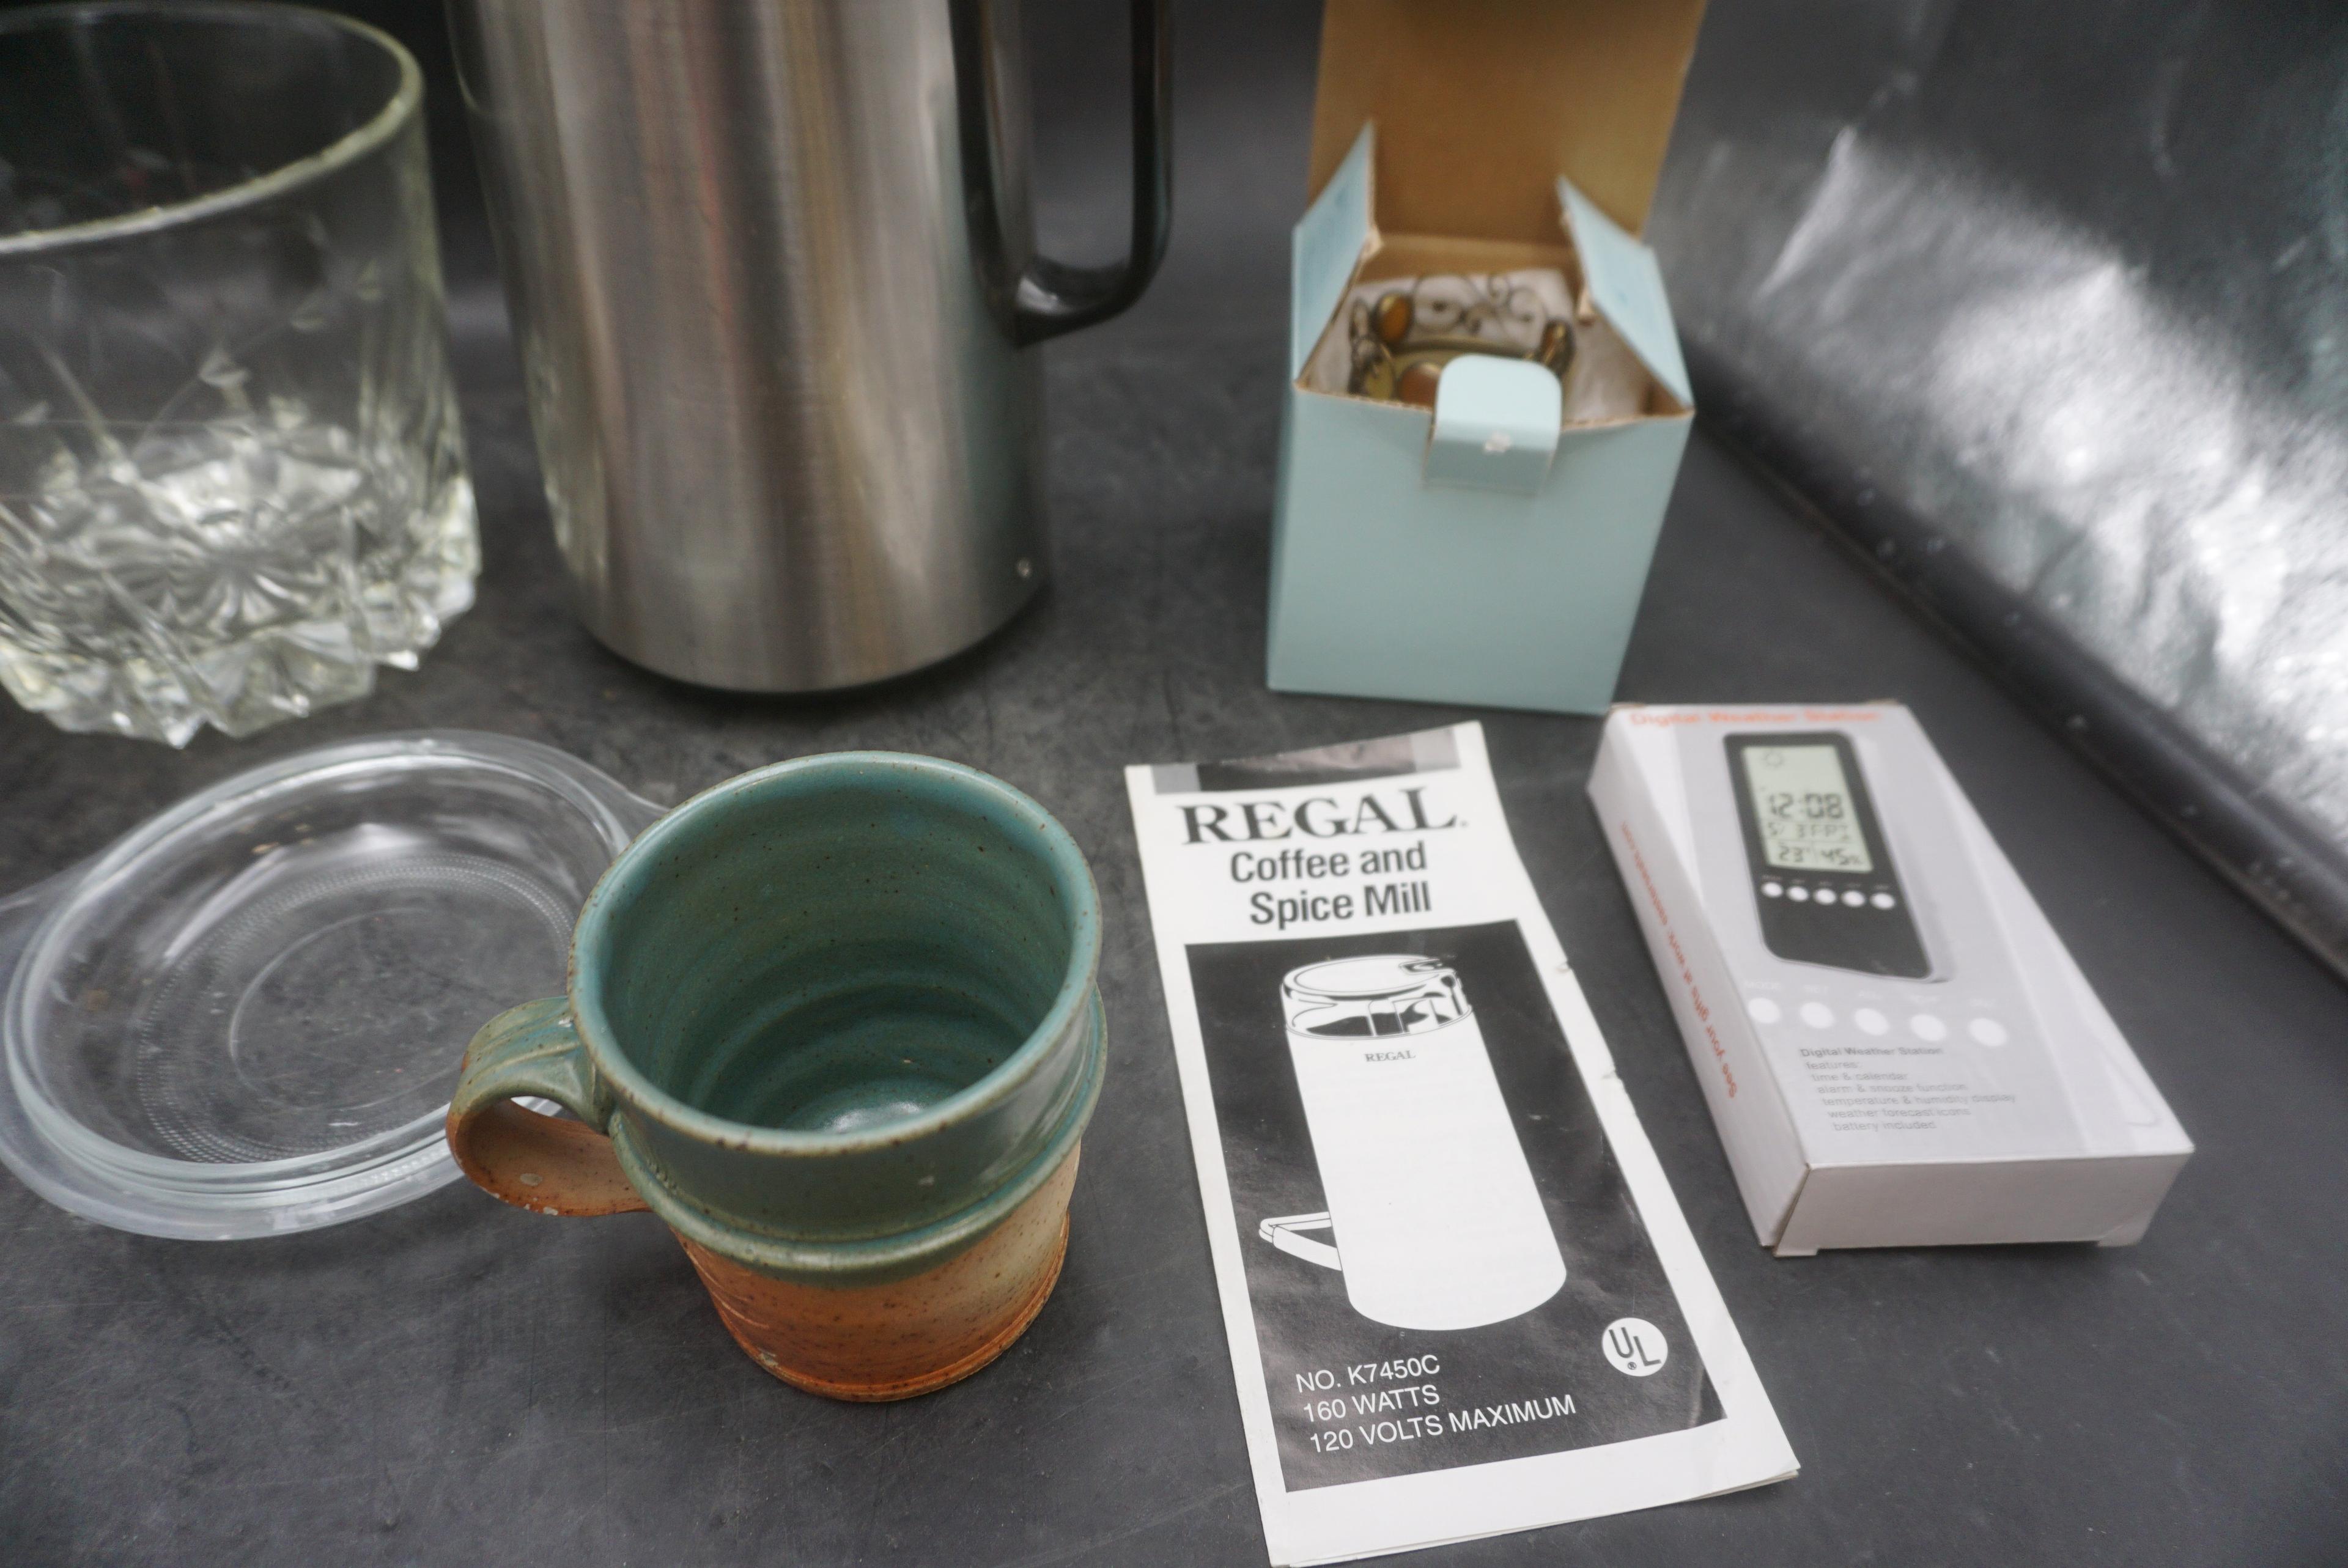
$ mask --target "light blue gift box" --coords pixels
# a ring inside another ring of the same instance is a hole
[[[1275,689],[1598,714],[1609,706],[1692,420],[1694,405],[1663,282],[1652,252],[1560,173],[1553,175],[1558,234],[1571,255],[1561,271],[1650,377],[1640,410],[1605,423],[1562,426],[1559,379],[1529,360],[1466,355],[1445,368],[1433,410],[1308,387],[1306,364],[1357,281],[1411,272],[1500,271],[1540,262],[1517,233],[1380,231],[1378,126],[1355,119],[1350,146],[1293,233],[1291,382],[1285,393],[1272,566],[1268,682]],[[1382,48],[1409,71],[1428,66],[1429,42],[1398,34],[1460,15],[1447,5],[1413,13],[1370,0],[1331,0],[1324,29],[1320,133],[1363,97],[1364,52]],[[1675,29],[1659,40],[1662,121],[1626,132],[1630,152],[1606,146],[1596,161],[1610,175],[1628,161],[1639,211],[1659,159],[1700,5],[1660,5]],[[1401,160],[1405,172],[1426,179],[1433,152],[1421,136]],[[1511,0],[1481,0],[1497,26],[1509,21]],[[1357,90],[1333,94],[1332,68],[1347,71]],[[1369,98],[1395,108],[1391,72]],[[1454,135],[1433,151],[1474,144]]]

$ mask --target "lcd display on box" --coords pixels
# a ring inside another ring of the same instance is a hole
[[[1827,869],[1865,873],[1874,869],[1858,821],[1858,811],[1835,749],[1828,745],[1807,744],[1748,749],[1743,753],[1746,778],[1766,859],[1774,867],[1789,870]]]

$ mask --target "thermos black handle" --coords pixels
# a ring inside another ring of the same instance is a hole
[[[1162,260],[1168,238],[1171,201],[1170,0],[1131,0],[1132,220],[1128,254],[1120,264],[1077,268],[1037,255],[1014,272],[1004,231],[997,179],[988,0],[951,0],[963,172],[972,254],[991,304],[1017,343],[1024,346],[1106,320],[1134,303],[1142,295]]]

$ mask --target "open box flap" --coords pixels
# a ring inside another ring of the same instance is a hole
[[[1560,177],[1556,183],[1561,211],[1580,260],[1591,303],[1612,327],[1649,372],[1673,394],[1683,408],[1693,407],[1693,399],[1660,269],[1653,252],[1618,226],[1569,180]]]
[[[1292,232],[1292,349],[1290,373],[1292,379],[1301,374],[1315,343],[1337,309],[1370,236],[1375,127],[1365,124],[1330,180]]]
[[[1557,220],[1552,184],[1561,173],[1617,224],[1633,235],[1643,232],[1703,12],[1700,0],[1325,0],[1310,187],[1322,193],[1358,149],[1359,132],[1373,118],[1380,125],[1377,224],[1388,232],[1553,243]]]

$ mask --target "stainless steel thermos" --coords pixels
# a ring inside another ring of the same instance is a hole
[[[880,680],[959,652],[1002,625],[1033,596],[1047,568],[1041,502],[1037,342],[1120,312],[1144,290],[1163,251],[1171,195],[1167,0],[1131,0],[1134,191],[1129,255],[1109,268],[1076,269],[1033,254],[1015,0],[450,0],[459,67],[483,164],[554,526],[580,611],[594,635],[625,657],[675,678],[744,691],[805,692]]]

